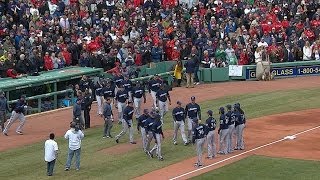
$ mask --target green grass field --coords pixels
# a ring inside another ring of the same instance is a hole
[[[181,142],[178,146],[172,146],[172,137],[165,137],[162,147],[165,160],[161,162],[155,159],[149,159],[139,147],[125,154],[115,155],[106,154],[98,151],[116,145],[113,139],[102,139],[102,127],[98,127],[86,131],[86,135],[82,143],[81,170],[76,172],[73,166],[70,172],[63,171],[66,159],[67,145],[67,141],[62,138],[57,139],[60,150],[59,160],[56,164],[54,175],[54,179],[72,179],[76,178],[85,179],[128,179],[133,178],[180,161],[187,158],[195,156],[194,147],[190,146],[184,147]],[[229,103],[232,104],[236,102],[240,102],[247,115],[248,119],[273,114],[313,108],[320,108],[320,88],[291,91],[281,91],[269,93],[260,93],[226,97],[201,103],[203,120],[207,110],[212,109],[216,113],[218,108]],[[43,159],[43,142],[38,143],[0,153],[0,179],[47,179],[46,174],[46,165]],[[165,130],[172,129],[172,125],[169,111],[165,120]],[[120,125],[114,125],[113,132],[113,136],[120,131]],[[120,143],[128,143],[127,136],[125,139],[121,139]],[[141,138],[136,133],[134,138]]]
[[[239,161],[207,173],[193,178],[191,179],[196,180],[209,180],[213,179],[226,180],[251,180],[255,179],[264,180],[312,180],[320,179],[319,169],[320,167],[320,161],[310,161],[289,159],[279,158],[275,158],[260,156],[251,156]]]

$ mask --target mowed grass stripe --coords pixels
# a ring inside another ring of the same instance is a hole
[[[76,173],[73,168],[70,172],[63,172],[64,166],[59,163],[60,162],[64,164],[66,160],[67,145],[67,141],[60,137],[57,139],[60,150],[59,160],[56,164],[55,175],[55,179],[67,179],[72,178],[89,179],[129,179],[183,160],[183,159],[195,156],[194,147],[192,146],[184,147],[181,142],[178,146],[172,146],[172,136],[165,138],[162,147],[165,161],[161,162],[154,159],[151,160],[142,152],[140,147],[136,148],[125,154],[115,155],[106,154],[99,151],[115,145],[114,139],[102,139],[102,132],[103,126],[86,130],[86,136],[82,143],[81,170]],[[240,102],[247,115],[248,119],[273,114],[320,107],[320,88],[291,91],[281,91],[269,93],[260,93],[226,97],[201,103],[203,121],[206,117],[206,111],[210,109],[214,110],[215,115],[217,118],[217,109],[230,103]],[[4,178],[17,179],[46,179],[45,172],[46,167],[43,158],[43,142],[19,148],[0,153],[0,179]],[[165,129],[172,129],[171,111],[167,113],[165,121]],[[120,132],[120,126],[114,123],[113,135]],[[121,143],[127,143],[128,139],[126,135],[125,138],[120,140]],[[139,134],[135,133],[135,139],[140,138]]]
[[[320,167],[320,161],[314,161],[298,160],[282,158],[274,158],[262,156],[251,156],[246,158],[218,169],[209,172],[195,177],[191,179],[196,180],[209,180],[213,179],[226,180],[253,180],[251,179],[260,180],[311,180],[320,179],[319,169]]]

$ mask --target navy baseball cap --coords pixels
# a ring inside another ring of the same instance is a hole
[[[229,104],[225,107],[229,110],[231,110],[232,106]]]
[[[220,112],[224,112],[225,110],[225,108],[224,107],[220,107],[219,110]]]
[[[149,112],[149,110],[148,109],[144,109],[143,111],[145,114]]]
[[[129,99],[128,104],[132,104],[134,102],[130,100]]]
[[[20,98],[26,98],[26,95],[21,95]]]
[[[208,110],[207,112],[211,117],[213,115],[213,111],[212,110]]]
[[[195,100],[195,96],[191,96],[191,100]]]
[[[183,103],[181,101],[177,101],[177,104],[181,105]]]

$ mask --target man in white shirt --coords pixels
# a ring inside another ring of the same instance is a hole
[[[75,155],[76,170],[78,171],[80,168],[80,163],[81,145],[81,141],[84,137],[84,133],[81,131],[79,126],[74,122],[73,121],[70,125],[70,129],[68,130],[64,136],[69,142],[69,144],[68,155],[66,164],[65,171],[68,171],[70,168],[73,156]]]
[[[58,146],[56,142],[54,141],[55,135],[56,134],[52,133],[49,135],[49,139],[45,141],[45,157],[44,155],[45,160],[47,163],[47,175],[52,177],[55,164],[56,159],[58,154]]]

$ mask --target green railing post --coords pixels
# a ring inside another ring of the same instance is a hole
[[[39,97],[38,100],[38,113],[42,112],[41,111],[41,97]]]
[[[57,94],[55,94],[54,97],[54,109],[57,109],[58,105],[57,98]],[[57,90],[57,84],[55,81],[54,86],[54,92],[58,91]]]

